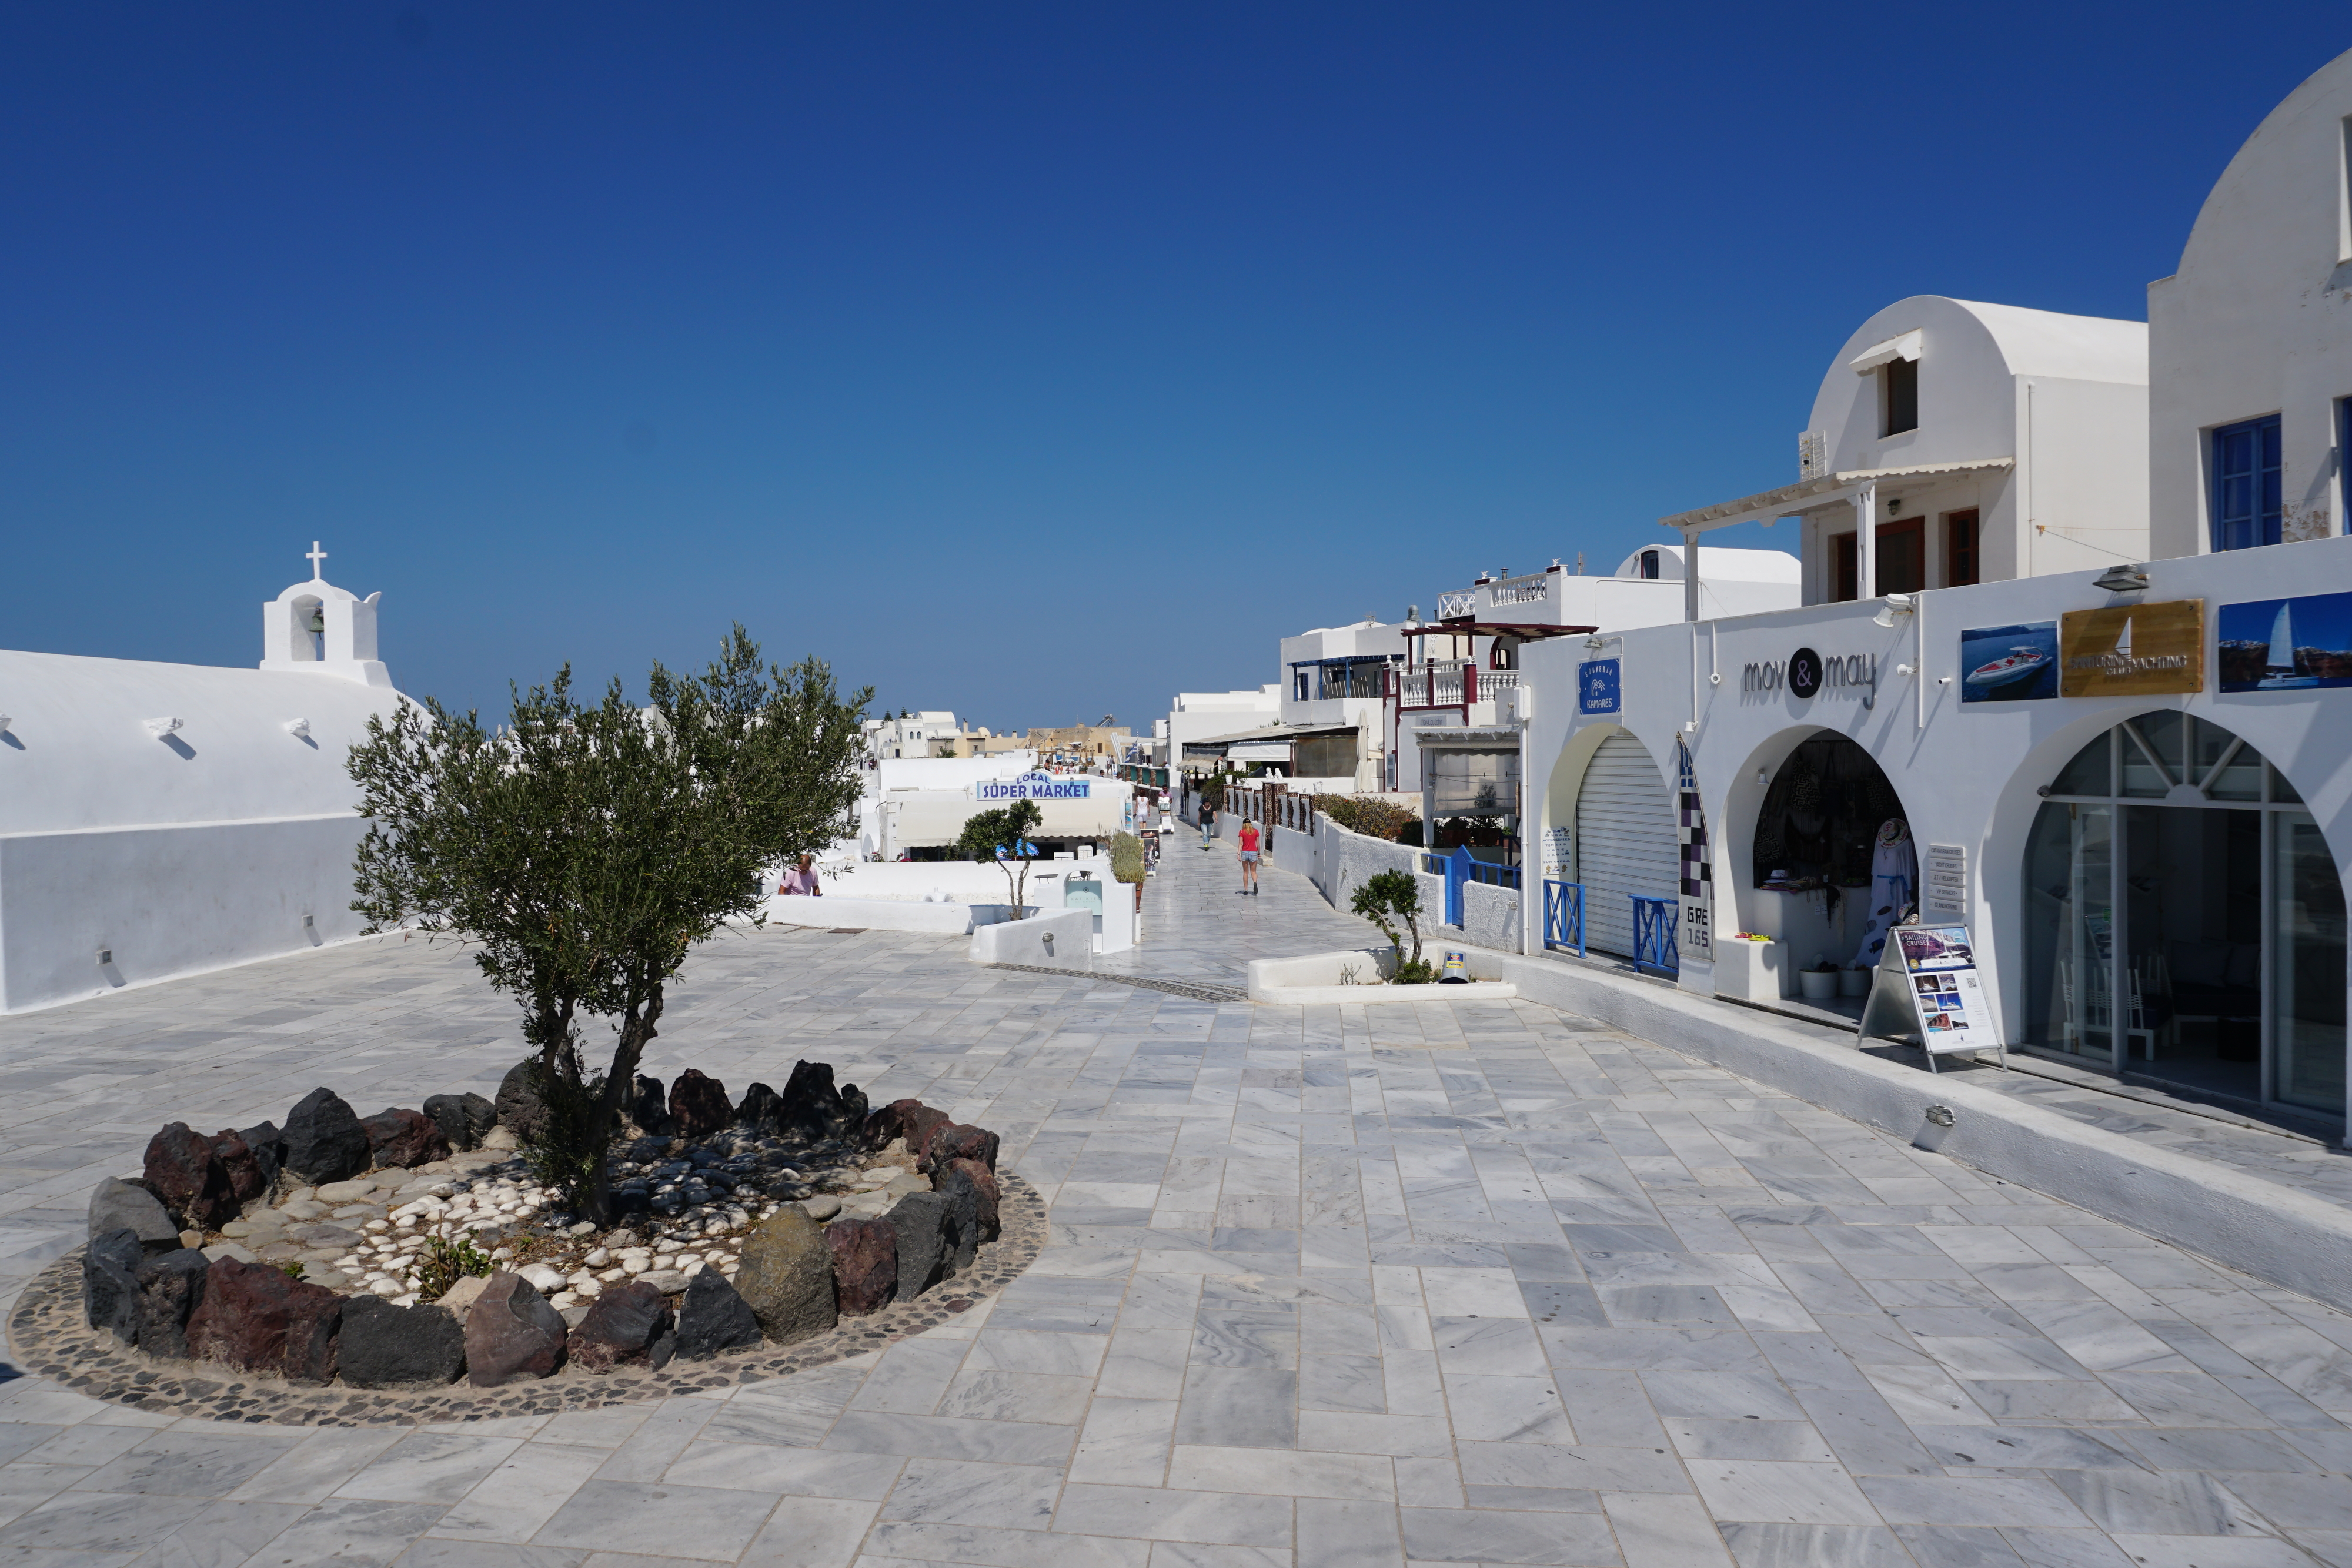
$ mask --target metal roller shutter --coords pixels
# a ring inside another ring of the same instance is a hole
[[[1576,809],[1576,871],[1584,889],[1586,942],[1591,949],[1630,958],[1633,951],[1633,895],[1675,898],[1678,888],[1678,838],[1671,797],[1662,776],[1640,741],[1621,733],[1604,740],[1583,774]]]

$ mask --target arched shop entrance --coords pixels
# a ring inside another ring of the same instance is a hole
[[[2024,868],[2025,1045],[2074,1061],[2255,1103],[2281,1103],[2342,1116],[2346,1084],[2346,907],[2335,861],[2299,795],[2254,747],[2219,725],[2174,712],[2156,712],[2116,725],[2081,750],[2044,791],[2027,845]]]
[[[1741,897],[1749,927],[1778,938],[1793,967],[1874,965],[1885,933],[1917,901],[1917,868],[1906,810],[1889,779],[1865,749],[1845,736],[1824,731],[1801,741],[1774,773],[1757,819],[1749,889]]]

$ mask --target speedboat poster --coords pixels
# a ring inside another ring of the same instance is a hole
[[[1960,632],[1961,700],[1964,704],[2049,699],[2058,695],[2058,630],[2056,622],[2039,622],[1964,630]]]
[[[2232,693],[2352,685],[2352,592],[2339,592],[2221,605],[2216,636],[2221,691]]]

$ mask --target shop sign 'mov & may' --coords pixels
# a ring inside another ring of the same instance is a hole
[[[1745,664],[1742,677],[1742,693],[1770,693],[1785,688],[1799,699],[1810,699],[1824,688],[1854,687],[1866,693],[1874,691],[1877,684],[1874,653],[1856,653],[1825,658],[1810,647],[1800,647],[1785,661],[1759,661]]]

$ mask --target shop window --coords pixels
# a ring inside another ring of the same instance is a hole
[[[2333,856],[2297,793],[2256,749],[2221,726],[2174,711],[2146,713],[2095,737],[2057,774],[2030,832],[2024,868],[2025,1045],[2255,1109],[2275,1104],[2342,1116],[2345,1107],[2346,909]]]
[[[1980,580],[1979,541],[1979,516],[1977,509],[1971,508],[1945,515],[1945,586],[1972,586]]]
[[[2283,510],[2283,474],[2280,417],[2274,415],[2220,428],[2212,432],[2212,548],[2216,552],[2280,543]]]
[[[1917,592],[1926,587],[1924,519],[1916,517],[1881,525],[1876,531],[1876,580],[1874,585],[1874,594]]]
[[[1889,436],[1915,430],[1918,425],[1918,361],[1897,358],[1881,367],[1882,436]]]
[[[1856,600],[1859,596],[1859,564],[1858,538],[1857,533],[1849,532],[1830,536],[1831,559],[1832,601],[1840,602]]]

